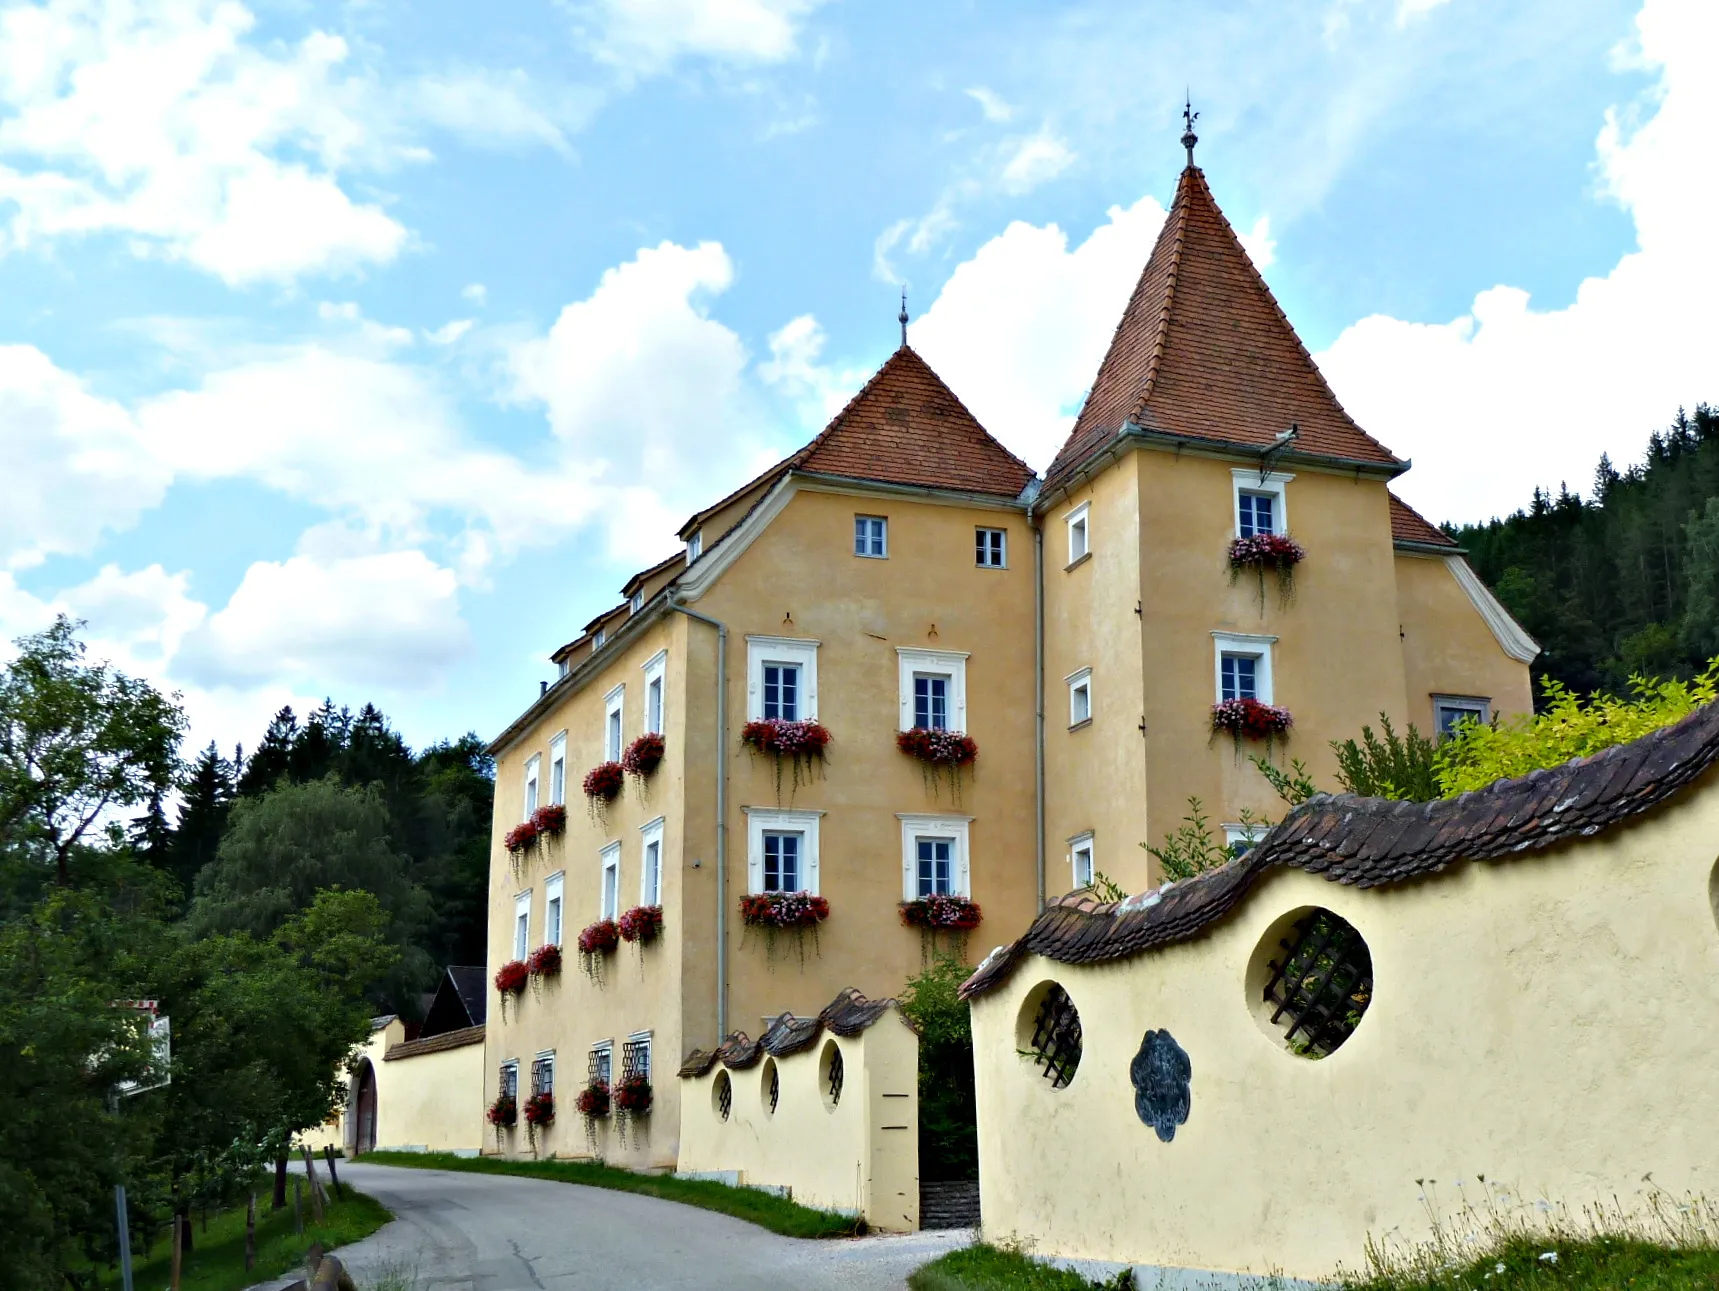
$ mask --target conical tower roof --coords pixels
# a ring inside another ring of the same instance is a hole
[[[1129,423],[1194,441],[1257,448],[1270,447],[1279,433],[1297,424],[1296,452],[1399,468],[1405,465],[1355,423],[1342,408],[1214,200],[1200,169],[1191,165],[1183,171],[1166,221],[1123,315],[1075,426],[1047,474],[1047,487],[1059,483]]]

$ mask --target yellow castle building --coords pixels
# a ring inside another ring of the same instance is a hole
[[[812,443],[685,523],[684,552],[631,578],[620,602],[554,655],[560,677],[496,739],[496,813],[490,891],[491,1002],[486,1034],[486,1105],[511,1095],[516,1124],[494,1129],[493,1147],[660,1166],[676,1161],[680,1060],[738,1030],[756,1036],[782,1011],[810,1017],[848,986],[875,998],[896,995],[933,950],[975,938],[977,950],[1018,937],[1050,898],[1108,876],[1131,892],[1160,880],[1145,847],[1178,826],[1191,796],[1238,843],[1247,820],[1283,810],[1248,754],[1303,758],[1321,785],[1336,784],[1328,741],[1352,737],[1381,713],[1427,731],[1527,710],[1534,644],[1478,580],[1453,542],[1388,490],[1407,466],[1346,415],[1221,213],[1191,155],[1169,213],[1070,436],[1042,479],[995,440],[906,341]],[[627,1077],[649,1081],[651,1112],[582,1120],[574,1103],[592,1077],[608,1083],[620,1114]],[[538,1092],[558,1093],[555,1123],[527,1127],[527,1103]]]

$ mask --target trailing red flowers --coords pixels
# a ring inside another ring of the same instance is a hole
[[[504,845],[507,851],[516,857],[531,850],[544,838],[561,834],[565,828],[567,816],[565,805],[550,804],[537,809],[530,818],[516,826],[504,836]]]
[[[662,734],[648,731],[633,741],[624,752],[620,765],[625,773],[641,780],[655,772],[664,757],[665,741]]]
[[[623,1078],[613,1091],[613,1106],[617,1112],[630,1117],[644,1116],[650,1112],[653,1102],[653,1091],[649,1079],[640,1073]]]
[[[827,728],[815,721],[805,720],[791,721],[776,719],[749,721],[742,730],[741,739],[744,745],[761,753],[790,758],[821,758],[832,737]]]
[[[789,929],[812,928],[829,917],[830,907],[826,898],[803,892],[772,892],[748,895],[741,898],[741,916],[744,924],[755,927]]]
[[[599,764],[585,775],[582,789],[589,799],[611,802],[621,793],[623,786],[623,769],[621,763],[612,761]]]
[[[530,954],[525,962],[526,967],[531,976],[542,978],[557,976],[561,971],[563,958],[560,946],[552,943],[547,943]]]
[[[1293,718],[1287,709],[1263,703],[1255,699],[1231,699],[1214,705],[1212,709],[1212,724],[1214,731],[1227,731],[1237,738],[1262,739],[1269,740],[1288,731],[1293,726]]]
[[[968,766],[974,762],[978,754],[976,742],[970,736],[960,732],[916,727],[896,734],[896,743],[900,751],[932,766]]]
[[[556,835],[564,831],[567,820],[567,811],[565,805],[557,803],[539,807],[533,814],[531,822],[535,827],[539,836]]]
[[[614,950],[618,944],[619,934],[616,922],[612,920],[602,920],[588,926],[579,933],[578,942],[579,952],[584,955],[593,955],[606,953]]]
[[[659,905],[633,907],[621,915],[616,925],[620,937],[630,943],[636,942],[644,944],[655,940],[663,926],[663,908]]]
[[[494,984],[503,996],[520,994],[528,984],[530,973],[528,966],[524,961],[514,960],[502,965],[495,975]]]
[[[901,903],[900,909],[903,925],[929,930],[950,930],[967,931],[979,927],[982,917],[978,904],[966,898],[952,895],[932,895]]]
[[[576,1108],[580,1115],[588,1119],[604,1118],[609,1115],[611,1107],[611,1093],[609,1085],[605,1081],[597,1080],[590,1083],[577,1097]]]
[[[553,1093],[541,1092],[531,1096],[527,1101],[524,1110],[524,1117],[528,1126],[535,1128],[547,1127],[552,1124],[555,1118],[555,1105]]]
[[[516,1100],[513,1096],[504,1094],[493,1101],[486,1113],[487,1121],[498,1129],[510,1128],[516,1125],[518,1112]]]
[[[512,828],[504,837],[504,846],[510,854],[518,855],[528,850],[536,844],[540,831],[534,820],[528,820]]]
[[[1232,569],[1259,568],[1282,570],[1291,568],[1306,558],[1305,548],[1287,535],[1271,534],[1259,534],[1235,539],[1229,545],[1228,558]]]

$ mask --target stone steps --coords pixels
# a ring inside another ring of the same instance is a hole
[[[976,1227],[980,1224],[980,1199],[978,1180],[957,1180],[953,1181],[922,1181],[920,1188],[920,1230],[931,1230]]]

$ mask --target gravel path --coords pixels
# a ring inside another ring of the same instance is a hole
[[[633,1194],[534,1179],[342,1162],[340,1178],[379,1200],[397,1220],[340,1253],[362,1287],[393,1270],[408,1275],[416,1291],[560,1291],[608,1289],[745,1288],[749,1291],[818,1291],[822,1288],[899,1289],[912,1269],[972,1239],[969,1230],[819,1241],[785,1238],[723,1214]],[[262,1285],[278,1289],[290,1278]]]

